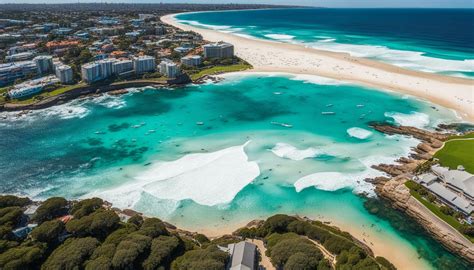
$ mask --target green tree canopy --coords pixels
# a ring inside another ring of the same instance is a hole
[[[97,239],[90,237],[84,238],[70,238],[66,240],[63,244],[53,251],[41,268],[43,270],[71,269],[81,269],[83,264],[89,257],[97,247],[100,243]]]
[[[68,203],[66,199],[59,197],[51,197],[42,203],[38,208],[34,216],[34,220],[38,221],[40,223],[58,217],[67,213],[67,209]]]
[[[20,246],[9,249],[0,255],[0,269],[9,270],[20,270],[37,268],[37,266],[41,261],[45,253],[46,247],[40,244],[36,244],[29,246]]]
[[[172,270],[221,270],[225,268],[225,264],[229,256],[224,252],[220,250],[215,246],[210,246],[205,249],[194,250],[186,252],[183,256],[177,258],[172,264]]]
[[[103,200],[99,198],[91,198],[89,199],[82,200],[74,204],[70,212],[76,218],[80,218],[88,215],[92,213],[103,206]]]
[[[0,208],[15,206],[21,207],[25,206],[30,203],[31,203],[31,200],[29,198],[19,197],[11,195],[0,195]]]
[[[47,243],[54,243],[58,241],[58,238],[64,230],[65,228],[64,223],[58,220],[50,220],[52,221],[47,221],[42,223],[41,225],[37,227],[31,232],[31,236],[34,240]]]

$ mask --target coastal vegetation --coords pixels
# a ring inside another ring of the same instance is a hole
[[[334,266],[337,269],[395,269],[395,267],[384,258],[375,259],[372,254],[369,248],[357,241],[349,234],[340,230],[317,221],[312,221],[304,220],[291,216],[278,214],[267,219],[264,223],[257,227],[247,228],[242,228],[236,232],[237,235],[248,238],[263,238],[267,245],[267,255],[275,266],[280,269],[331,269],[331,262],[324,258],[320,250],[310,241],[314,241],[320,244],[329,252],[336,257],[336,262]]]
[[[413,181],[409,180],[405,184],[410,190],[410,194],[419,201],[433,213],[441,219],[456,229],[472,242],[474,242],[474,226],[466,224],[463,224],[458,220],[462,214],[446,206],[440,205],[435,203],[436,197],[425,189],[423,186]]]
[[[461,136],[450,137],[448,141],[446,141],[444,147],[435,153],[434,157],[439,159],[439,163],[443,166],[448,167],[452,169],[456,169],[460,164],[464,167],[467,172],[474,174],[474,155],[471,153],[474,153],[474,133],[472,133]]]
[[[263,240],[267,247],[266,254],[277,268],[290,270],[303,269],[327,270],[332,269],[396,269],[393,265],[382,257],[374,258],[370,250],[359,243],[348,233],[317,221],[305,220],[285,215],[276,215],[260,222],[259,226],[242,228],[230,235],[211,240],[204,235],[182,231],[156,218],[147,218],[135,213],[126,221],[120,219],[121,212],[109,208],[108,204],[98,198],[94,198],[77,201],[68,201],[60,197],[53,197],[41,203],[32,202],[28,199],[8,195],[0,197],[0,269],[89,269],[133,269],[214,270],[225,269],[230,255],[219,248],[246,238],[258,238]],[[28,235],[17,235],[18,227],[25,229],[27,224],[38,224]],[[334,254],[335,260],[328,260],[315,242],[321,244],[327,252]],[[24,213],[27,207],[38,206],[34,215],[29,219]]]

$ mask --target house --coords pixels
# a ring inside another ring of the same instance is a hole
[[[38,226],[38,224],[28,224],[27,226],[21,227],[14,230],[12,232],[15,236],[16,237],[21,239],[26,237],[32,230]]]
[[[426,188],[435,195],[443,202],[447,205],[469,216],[474,210],[474,175],[467,172],[461,167],[456,170],[451,170],[448,168],[437,165],[431,166],[431,172],[415,176],[413,180]]]
[[[256,270],[258,266],[257,260],[258,258],[257,249],[256,245],[249,242],[242,241],[238,243],[233,244],[229,244],[226,250],[230,254],[231,258],[230,262],[227,269],[232,270]]]

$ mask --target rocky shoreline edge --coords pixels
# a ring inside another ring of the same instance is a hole
[[[365,180],[374,184],[376,194],[382,198],[387,199],[393,207],[407,214],[417,222],[435,239],[452,252],[466,259],[471,263],[474,263],[474,244],[455,229],[439,218],[410,194],[410,190],[405,184],[406,181],[412,178],[417,167],[427,161],[432,159],[435,152],[444,146],[444,142],[450,136],[459,134],[455,131],[456,125],[441,125],[434,131],[429,131],[413,127],[405,126],[396,126],[384,123],[372,123],[371,127],[380,132],[389,135],[400,135],[413,137],[421,141],[417,146],[413,148],[409,157],[402,157],[397,160],[395,164],[382,164],[374,165],[373,168],[386,173],[389,177],[380,177]]]

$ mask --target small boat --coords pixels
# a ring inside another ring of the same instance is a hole
[[[330,111],[325,111],[320,113],[323,115],[334,115],[337,113]]]
[[[95,134],[105,134],[105,132],[101,131],[96,131]]]
[[[293,125],[285,123],[275,122],[271,122],[271,124],[276,125],[277,125],[289,128],[293,127]]]
[[[355,105],[359,108],[365,107],[365,105],[361,104],[357,104],[359,105]]]
[[[132,126],[132,128],[140,128],[142,126],[140,125],[136,125]]]
[[[147,131],[149,132],[147,133],[155,133],[156,131],[152,129]]]
[[[197,125],[204,125],[204,122],[198,121],[200,122],[196,122]]]
[[[327,104],[326,107],[332,107],[334,105],[332,104]]]
[[[274,95],[281,95],[283,93],[279,92],[273,92]]]

